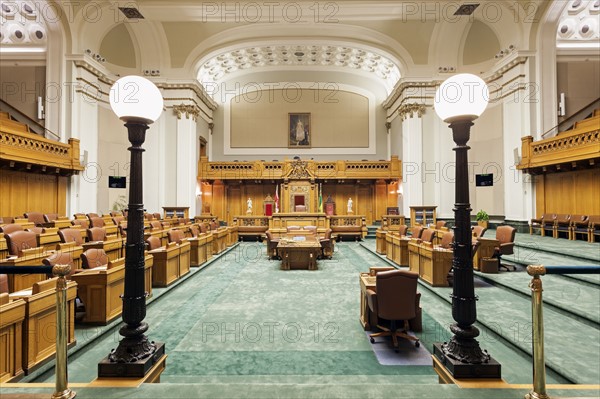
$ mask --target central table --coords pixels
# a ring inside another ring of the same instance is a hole
[[[281,266],[281,270],[300,269],[317,270],[317,258],[321,252],[321,247],[320,243],[315,236],[299,236],[297,237],[281,238],[277,247],[278,253],[282,260]]]

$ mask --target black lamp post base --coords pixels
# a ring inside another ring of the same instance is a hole
[[[101,360],[98,364],[98,376],[102,378],[113,378],[117,377],[130,378],[143,378],[148,372],[161,358],[165,352],[165,343],[154,343],[156,347],[156,351],[152,355],[140,360],[134,362],[122,363],[110,361],[108,356]]]
[[[439,361],[450,373],[455,379],[472,379],[476,378],[497,379],[501,379],[501,365],[490,356],[488,361],[484,363],[476,364],[465,363],[448,357],[443,351],[441,342],[433,344],[434,350],[433,354]]]

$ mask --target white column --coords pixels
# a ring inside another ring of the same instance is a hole
[[[181,113],[180,119],[177,119],[176,128],[176,139],[177,143],[176,148],[176,179],[176,202],[177,206],[189,207],[189,215],[192,216],[196,214],[196,197],[197,175],[197,157],[198,145],[196,139],[196,122],[193,116],[188,113]]]
[[[423,160],[423,147],[422,124],[422,119],[416,116],[411,118],[407,117],[402,123],[402,150],[403,172],[403,212],[408,218],[410,214],[410,206],[423,204],[423,186],[421,178],[421,167]]]

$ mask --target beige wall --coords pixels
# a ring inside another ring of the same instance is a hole
[[[45,78],[46,68],[41,66],[37,67],[33,66],[20,66],[10,67],[2,66],[2,71],[0,74],[0,98],[42,125],[44,125],[44,121],[37,118],[37,100],[38,96],[45,97]],[[52,93],[47,94],[56,97],[56,87],[53,87]]]
[[[566,105],[566,117],[570,116],[599,97],[600,89],[600,62],[596,61],[583,61],[579,62],[557,62],[557,94],[565,93]],[[559,118],[560,121],[565,118]]]
[[[353,148],[368,147],[368,99],[358,94],[340,90],[318,90],[292,87],[288,90],[282,89],[264,90],[240,94],[231,100],[231,148],[288,147],[290,132],[288,118],[290,113],[310,113],[309,135],[311,148],[338,148],[342,147]]]

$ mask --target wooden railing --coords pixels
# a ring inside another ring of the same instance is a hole
[[[535,142],[532,136],[522,137],[522,158],[517,168],[529,172],[534,172],[539,169],[543,171],[544,167],[555,165],[570,164],[581,162],[595,163],[596,159],[600,158],[600,123],[592,123],[576,129],[562,133],[554,137]]]
[[[202,180],[233,180],[256,179],[284,179],[291,173],[297,170],[297,161],[293,160],[275,161],[209,162],[207,157],[200,157],[198,178]],[[372,179],[396,179],[402,176],[401,162],[397,156],[392,156],[390,161],[315,161],[311,160],[301,161],[309,177],[320,179],[340,179],[349,178]]]
[[[399,230],[400,226],[405,224],[405,216],[403,215],[383,215],[382,218],[382,230],[396,231]]]
[[[10,125],[10,121],[6,121],[0,120],[0,161],[9,162],[13,167],[15,163],[21,163],[27,165],[39,165],[43,171],[48,168],[56,168],[56,172],[69,174],[76,173],[84,169],[79,160],[80,152],[78,139],[69,139],[67,144],[47,139],[35,134],[21,131]]]
[[[234,216],[233,220],[233,224],[239,226],[269,226],[269,218],[266,216]]]

